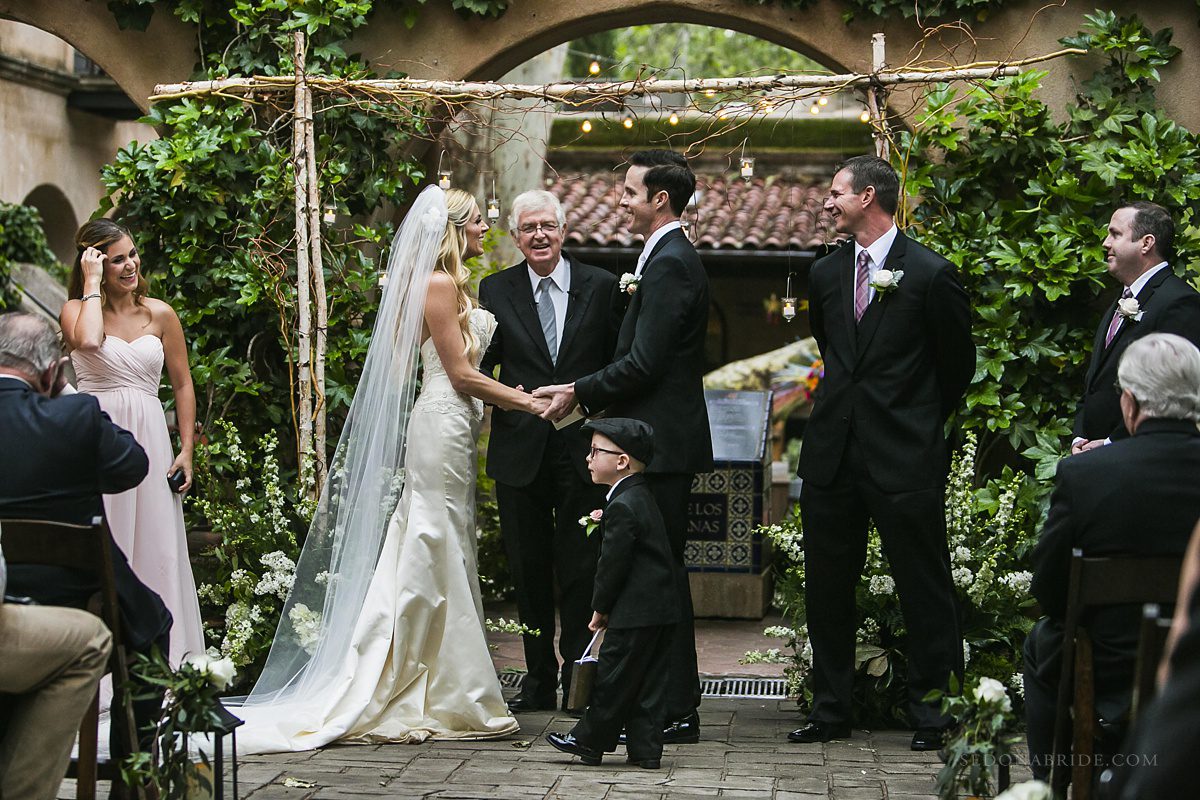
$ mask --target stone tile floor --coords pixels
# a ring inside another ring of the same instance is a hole
[[[761,800],[928,800],[934,797],[934,779],[940,766],[936,754],[909,751],[910,731],[855,731],[852,740],[811,745],[790,745],[785,734],[804,722],[792,700],[706,699],[701,707],[702,741],[695,745],[667,746],[660,771],[627,768],[622,748],[599,767],[586,767],[544,742],[546,731],[567,732],[575,721],[568,716],[547,712],[520,715],[521,734],[498,742],[435,742],[418,745],[338,746],[307,753],[242,757],[239,773],[240,796],[252,800],[350,800],[360,798],[437,798],[441,800],[663,800],[670,798],[739,798]],[[780,622],[773,618],[751,621],[696,620],[700,671],[707,675],[779,676],[780,665],[738,665],[737,660],[747,650],[778,646],[761,635],[763,627]],[[501,634],[490,634],[497,669],[524,667],[518,638]],[[488,618],[515,617],[515,608],[488,606]],[[66,781],[59,797],[75,798],[73,781]],[[1014,770],[1013,781],[1028,779],[1023,770]],[[99,797],[108,797],[103,783]]]

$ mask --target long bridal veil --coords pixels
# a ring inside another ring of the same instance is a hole
[[[405,484],[406,434],[418,380],[417,369],[426,293],[448,218],[443,190],[431,185],[420,194],[393,240],[379,309],[362,374],[298,563],[295,577],[262,674],[248,697],[233,700],[229,705],[278,706],[284,715],[298,706],[322,707],[332,689],[349,677],[341,674],[391,517]]]

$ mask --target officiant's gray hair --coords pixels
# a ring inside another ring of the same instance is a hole
[[[35,315],[23,312],[0,313],[0,367],[9,367],[36,375],[40,373],[62,356],[62,350],[58,335],[50,323]]]
[[[525,191],[518,195],[513,201],[508,220],[508,227],[511,232],[516,233],[519,224],[520,216],[527,211],[552,209],[554,212],[560,228],[565,227],[565,212],[558,198],[550,192],[539,189]]]
[[[1168,333],[1151,333],[1130,344],[1123,354],[1118,368],[1119,386],[1133,395],[1143,413],[1150,417],[1180,419],[1200,422],[1200,350],[1184,337]]]

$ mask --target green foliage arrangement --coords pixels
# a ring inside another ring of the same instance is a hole
[[[1002,684],[989,678],[981,678],[970,692],[958,693],[957,681],[952,679],[949,694],[936,691],[931,693],[928,699],[941,701],[942,711],[957,721],[944,746],[944,764],[937,777],[938,800],[956,800],[962,796],[993,797],[998,787],[997,766],[1013,761],[1013,747],[1022,740],[1011,700]]]
[[[987,677],[1006,683],[1021,692],[1021,646],[1032,624],[1029,588],[1032,575],[1026,568],[1050,485],[1009,470],[976,488],[976,436],[968,433],[964,447],[955,454],[946,493],[948,539],[962,622],[967,683]],[[866,564],[855,595],[860,620],[857,633],[854,720],[866,728],[905,725],[907,709],[905,641],[906,633],[894,582],[876,530],[869,532]],[[776,548],[776,604],[793,626],[768,628],[763,635],[782,639],[783,648],[745,654],[743,661],[783,663],[789,691],[803,705],[811,701],[811,648],[807,641],[804,595],[805,571],[802,521],[797,506],[784,522],[758,529]]]
[[[158,128],[160,139],[123,148],[102,174],[109,196],[102,211],[114,206],[135,232],[147,271],[158,271],[157,290],[179,313],[187,335],[202,422],[236,417],[251,438],[290,420],[294,357],[294,232],[290,118],[254,103],[210,96],[157,103],[143,121]],[[419,115],[369,103],[327,102],[316,96],[315,131],[320,191],[326,210],[324,263],[330,308],[326,378],[331,441],[335,439],[355,385],[377,303],[375,287],[380,250],[390,241],[391,226],[384,222],[337,224],[329,219],[371,220],[379,209],[401,203],[422,174],[419,165],[404,156],[405,148],[424,123]],[[292,31],[303,30],[309,35],[308,70],[329,76],[370,77],[370,66],[344,49],[347,38],[367,21],[373,3],[359,0],[328,0],[303,2],[187,0],[169,3],[128,0],[118,5],[119,19],[134,25],[138,14],[162,7],[198,28],[202,61],[193,78],[210,79],[233,75],[292,73]]]
[[[203,438],[195,452],[196,491],[190,504],[199,517],[209,521],[220,542],[210,549],[198,588],[211,645],[241,670],[243,680],[251,684],[264,663],[284,605],[295,579],[295,561],[299,554],[298,534],[306,531],[313,512],[313,503],[293,484],[283,484],[278,457],[278,441],[273,433],[263,434],[252,448],[245,449],[236,426],[219,419],[210,435]]]
[[[1196,281],[1200,241],[1195,225],[1200,199],[1200,150],[1197,138],[1154,105],[1158,70],[1178,54],[1169,30],[1152,33],[1135,17],[1119,18],[1110,11],[1087,15],[1085,31],[1062,42],[1104,56],[1101,68],[1082,86],[1065,122],[1056,121],[1036,94],[1042,72],[989,83],[959,97],[947,86],[931,91],[913,134],[903,137],[902,152],[909,154],[907,190],[922,200],[910,216],[922,241],[955,263],[971,297],[979,362],[959,424],[980,433],[980,446],[988,451],[1000,440],[1042,462],[1041,477],[1048,477],[1070,428],[1098,318],[1119,289],[1106,274],[1102,244],[1110,214],[1122,201],[1145,199],[1165,205],[1177,223],[1175,270]]]
[[[192,760],[191,737],[195,733],[222,730],[227,718],[217,696],[230,685],[237,671],[228,659],[219,659],[203,654],[189,657],[177,669],[171,667],[161,653],[155,650],[149,655],[137,653],[131,670],[147,684],[165,693],[162,712],[155,726],[152,750],[129,755],[121,764],[122,777],[128,785],[153,786],[163,800],[180,800],[200,796],[212,796],[213,775],[207,751],[200,749],[198,764]],[[155,695],[147,690],[136,699],[152,699]]]
[[[12,279],[12,268],[14,263],[28,263],[51,269],[57,265],[57,259],[48,246],[38,209],[29,206],[0,201],[0,311],[15,307],[19,300],[19,293]]]

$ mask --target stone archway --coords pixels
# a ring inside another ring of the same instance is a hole
[[[869,70],[869,36],[880,29],[887,34],[889,58],[897,64],[922,35],[915,20],[892,17],[885,22],[857,21],[848,26],[840,18],[846,7],[837,0],[821,0],[803,11],[736,0],[590,0],[586,3],[557,0],[516,0],[500,19],[461,18],[444,2],[424,4],[412,29],[405,26],[403,10],[379,7],[353,43],[378,67],[394,67],[421,78],[493,79],[556,45],[596,31],[642,23],[687,22],[734,29],[792,48],[837,70]],[[60,36],[100,65],[142,108],[154,84],[187,80],[196,61],[194,29],[158,7],[147,32],[120,31],[108,9],[100,0],[0,0],[0,16],[30,24]],[[1065,0],[1044,10],[1035,25],[1030,22],[1043,0],[1018,0],[972,24],[981,59],[1019,58],[1057,50],[1057,39],[1077,32],[1085,15],[1100,7],[1128,14],[1128,5],[1107,0]],[[1200,80],[1200,29],[1194,4],[1158,2],[1136,9],[1151,28],[1173,27],[1176,43],[1185,53],[1165,74],[1159,96],[1171,116],[1194,130],[1200,129],[1200,105],[1194,104],[1190,89]],[[1088,73],[1086,65],[1058,62],[1044,84],[1044,97],[1053,110],[1063,109],[1070,100],[1078,75]],[[930,59],[942,57],[957,45],[959,62],[970,57],[963,32],[949,30],[925,52]]]
[[[79,225],[78,218],[67,197],[58,187],[51,184],[41,184],[27,194],[22,203],[37,209],[42,219],[42,226],[50,248],[61,262],[68,264],[73,261],[76,252],[74,237]]]

